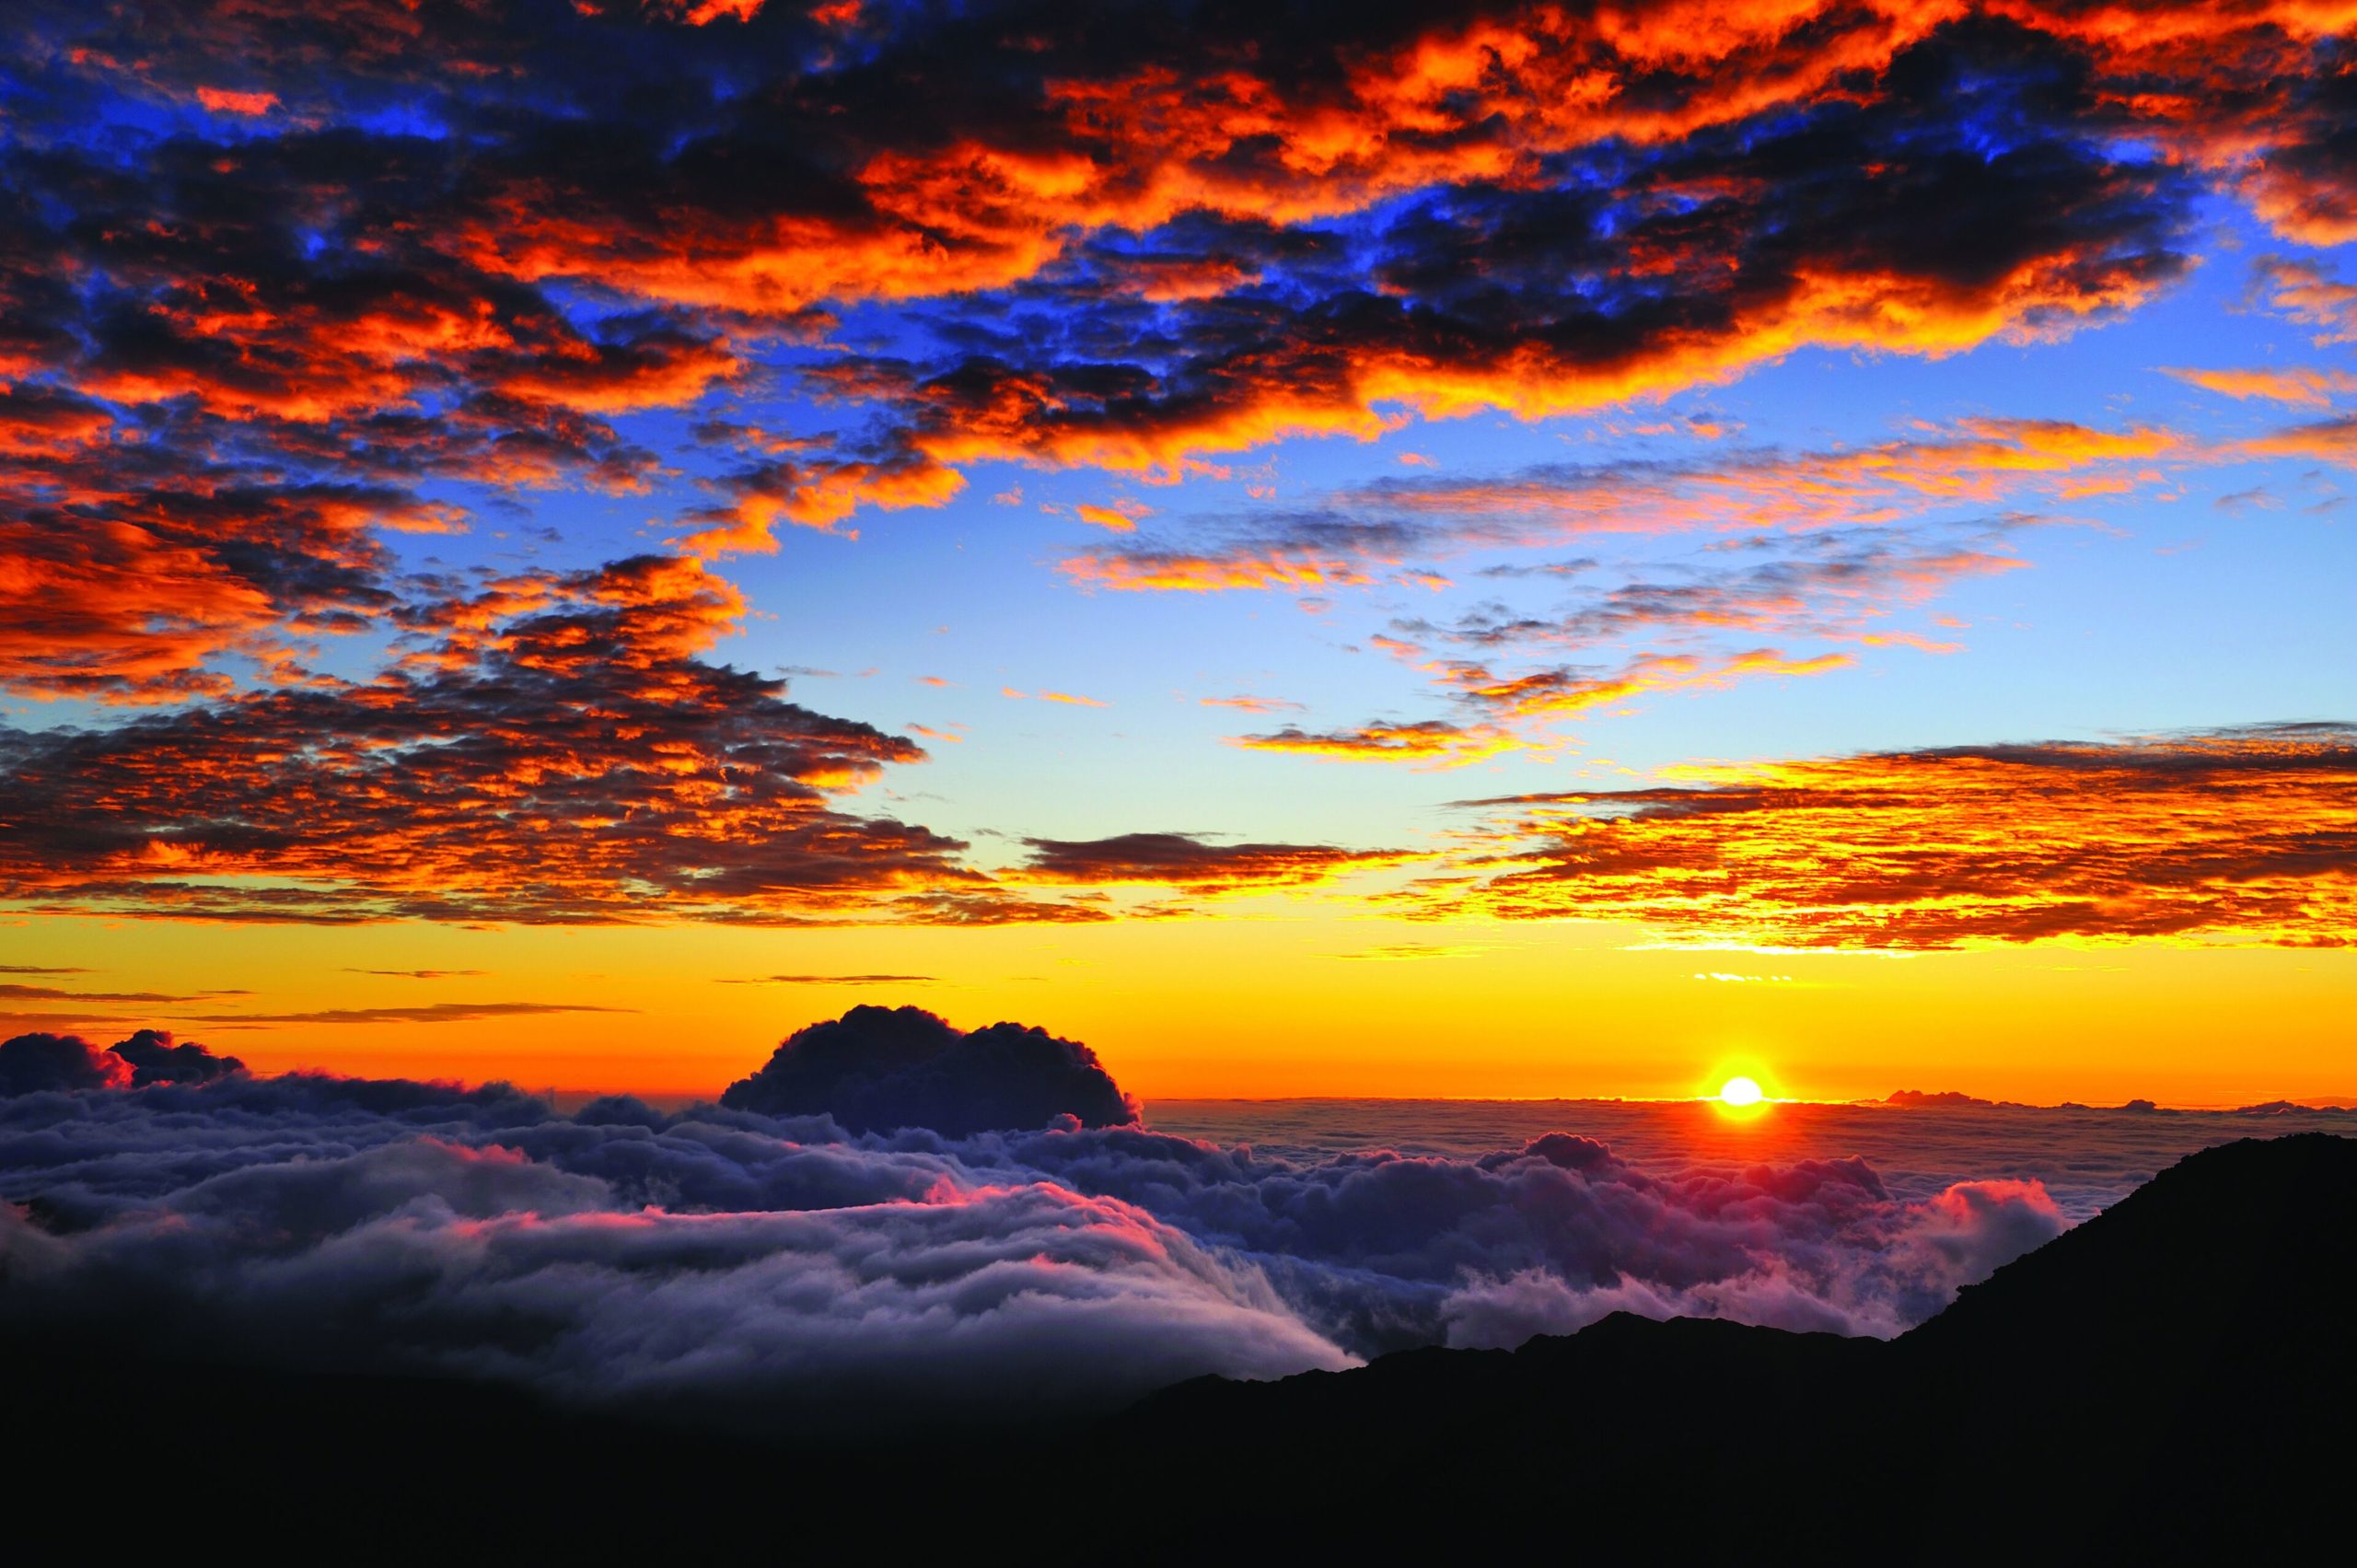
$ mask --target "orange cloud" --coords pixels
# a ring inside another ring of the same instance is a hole
[[[2199,369],[2167,368],[2165,373],[2193,385],[2239,400],[2258,399],[2308,407],[2328,407],[2334,396],[2357,389],[2357,377],[2342,372],[2305,368],[2282,370],[2265,369]]]
[[[1284,700],[1248,695],[1237,695],[1225,697],[1205,697],[1199,700],[1200,705],[1228,708],[1251,713],[1264,713],[1299,710],[1303,704]]]
[[[1350,761],[1404,761],[1420,766],[1446,768],[1469,765],[1521,747],[1525,744],[1509,731],[1492,726],[1460,725],[1442,720],[1427,720],[1406,723],[1376,722],[1351,729],[1313,732],[1290,725],[1275,732],[1233,738],[1229,743],[1247,749],[1300,755],[1325,760]]]
[[[1084,522],[1116,532],[1129,532],[1135,529],[1138,517],[1146,515],[1150,509],[1138,506],[1134,503],[1118,506],[1106,506],[1088,504],[1077,504],[1074,509],[1075,515]]]
[[[823,532],[833,532],[863,505],[888,511],[939,507],[956,497],[965,487],[963,475],[921,458],[881,462],[770,462],[730,476],[722,486],[736,494],[728,505],[691,511],[688,521],[702,524],[677,541],[680,547],[707,559],[737,552],[771,553],[779,548],[774,526],[779,519]],[[840,530],[856,539],[856,530]]]
[[[1691,946],[1916,949],[2050,941],[2168,940],[2301,946],[2357,944],[2357,730],[2336,725],[2290,725],[2123,742],[1974,747],[1689,771],[1693,784],[1471,803],[1503,811],[1463,861],[1476,881],[1407,895],[1427,917],[1630,920]]]
[[[89,734],[0,730],[0,770],[10,778],[9,834],[0,851],[0,899],[32,910],[216,920],[622,923],[688,919],[794,924],[849,921],[972,923],[1105,918],[1103,910],[1026,898],[965,864],[960,842],[888,819],[860,818],[835,804],[892,766],[923,759],[914,743],[785,702],[782,686],[701,656],[743,616],[742,596],[691,560],[649,555],[573,575],[527,574],[469,597],[401,610],[416,646],[368,681],[314,680],[159,715],[134,728]]]
[[[1369,586],[1415,557],[1444,558],[1469,551],[1548,548],[1593,533],[1778,530],[1797,532],[1887,525],[1955,505],[2003,506],[2125,493],[2157,480],[2154,462],[2204,455],[2200,447],[2175,432],[2149,426],[2107,431],[2066,422],[1976,419],[1933,429],[1922,438],[1811,452],[1737,451],[1694,462],[1545,467],[1505,478],[1387,479],[1336,497],[1333,509],[1258,522],[1215,545],[1178,548],[1155,538],[1110,544],[1063,559],[1057,569],[1082,587],[1119,591],[1326,590]],[[2010,559],[1922,563],[1932,576],[2019,564]]]
[[[2315,341],[2320,345],[2357,341],[2357,285],[2340,282],[2317,262],[2277,257],[2262,258],[2254,268],[2253,296],[2264,295],[2269,308],[2296,321],[2322,328]]]

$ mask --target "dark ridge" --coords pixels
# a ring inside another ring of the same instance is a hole
[[[1111,1421],[1074,1434],[922,1432],[888,1445],[781,1445],[583,1413],[479,1384],[300,1376],[157,1362],[115,1342],[6,1346],[15,1534],[41,1542],[232,1548],[251,1558],[475,1559],[496,1554],[683,1561],[850,1551],[883,1562],[940,1552],[964,1564],[1097,1554],[1142,1562],[1271,1559],[1470,1562],[1534,1549],[1572,1561],[1606,1553],[1657,1562],[2267,1561],[2302,1548],[2345,1488],[2357,1384],[2347,1308],[2357,1268],[2357,1141],[2311,1134],[2197,1153],[2101,1215],[2003,1270],[1926,1326],[1890,1343],[1689,1319],[1655,1322],[1623,1315],[1508,1353],[1428,1349],[1385,1356],[1364,1369],[1253,1385],[1205,1378],[1163,1391]]]

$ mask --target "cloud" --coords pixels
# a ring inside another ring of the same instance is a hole
[[[1236,737],[1230,743],[1248,749],[1303,755],[1325,760],[1353,761],[1405,761],[1429,767],[1465,766],[1517,748],[1521,743],[1511,733],[1494,726],[1429,719],[1409,722],[1375,721],[1353,728],[1311,731],[1291,724],[1277,730]]]
[[[1380,1149],[1291,1158],[1068,1116],[1028,1132],[847,1133],[838,1119],[701,1105],[669,1115],[624,1098],[593,1101],[569,1118],[514,1088],[291,1075],[130,1086],[117,1072],[107,1086],[0,1098],[1,1326],[135,1335],[149,1351],[329,1371],[387,1370],[521,1384],[567,1401],[808,1434],[1111,1410],[1155,1387],[1206,1372],[1268,1377],[1422,1342],[1499,1342],[1617,1301],[1848,1332],[1895,1333],[2062,1225],[2035,1182],[1964,1180],[1905,1200],[1859,1158],[1638,1167],[1593,1138],[1558,1132],[1478,1156],[1406,1156]],[[964,1088],[1012,1094],[1035,1082],[1051,1038],[1008,1025],[962,1037],[924,1015],[863,1009],[789,1042],[784,1071],[840,1101],[867,1089],[794,1051],[906,1052],[931,1063],[961,1049],[993,1059]],[[934,1102],[963,1118],[964,1096]]]
[[[743,606],[709,561],[775,546],[779,522],[848,532],[862,511],[942,507],[981,461],[1078,466],[1166,480],[1289,435],[1378,436],[1419,418],[1552,416],[1713,385],[1808,347],[1928,355],[2065,334],[2169,288],[2204,184],[2237,193],[2289,237],[2328,236],[2347,219],[2344,43],[2311,6],[2154,4],[2131,29],[2074,4],[1891,8],[1704,0],[1643,13],[1521,5],[1310,17],[1284,9],[1087,26],[1019,5],[885,10],[745,5],[410,10],[375,6],[34,3],[10,51],[18,158],[0,193],[0,689],[34,699],[157,705],[157,721],[0,735],[0,766],[29,818],[0,856],[0,892],[26,907],[215,919],[1085,921],[1100,906],[1029,899],[967,865],[959,841],[848,805],[845,796],[922,754],[905,740],[813,713],[709,654]],[[1445,552],[1699,516],[1713,527],[1808,530],[2135,482],[2168,434],[1983,420],[1866,449],[1374,487],[1320,514],[1218,538],[1122,535],[1066,568],[1105,589],[1387,584]],[[1515,729],[1695,651],[1656,646],[1613,665],[1443,663],[1448,716],[1288,724],[1236,744],[1320,757],[1463,762],[1529,742]],[[539,491],[631,492],[677,479],[710,494],[663,526],[684,552],[578,572],[411,577],[398,536],[452,532]],[[1815,577],[1798,611],[1696,583],[1635,583],[1592,622],[1674,638],[1747,614],[1879,645],[1921,635],[1868,621],[1912,591],[1896,574],[1869,594]],[[2270,272],[2273,303],[2335,331],[2341,287],[2307,261]],[[809,430],[763,432],[718,404],[782,387],[821,415]],[[696,452],[679,473],[615,423],[686,433]],[[401,639],[389,668],[351,674],[389,630]],[[95,807],[98,780],[123,781],[121,810]],[[2326,425],[2282,439],[2334,447]]]
[[[1200,705],[1227,708],[1251,713],[1263,713],[1302,710],[1303,704],[1287,700],[1244,694],[1224,697],[1205,697],[1199,700]]]
[[[480,977],[488,971],[478,970],[451,970],[431,969],[405,970],[347,969],[345,972],[357,973],[381,977],[431,980]]]
[[[1137,1107],[1119,1091],[1087,1046],[1009,1022],[961,1032],[934,1014],[909,1005],[891,1010],[862,1005],[833,1020],[809,1026],[789,1037],[757,1073],[730,1086],[721,1098],[723,1106],[776,1115],[828,1115],[853,1132],[921,1126],[955,1136],[1000,1128],[1030,1129],[1065,1119],[1094,1128],[1136,1121]]]
[[[1317,885],[1353,871],[1400,864],[1416,856],[1406,851],[1354,851],[1331,846],[1275,843],[1212,843],[1200,835],[1174,832],[1137,832],[1086,842],[1032,838],[1023,841],[1031,854],[1018,874],[1028,880],[1097,886],[1135,884],[1176,887],[1195,892]]]
[[[21,122],[42,153],[12,171],[0,373],[50,381],[156,435],[182,459],[225,443],[262,472],[350,482],[439,475],[499,485],[644,484],[659,464],[604,422],[648,408],[692,410],[776,374],[852,416],[714,482],[726,496],[679,536],[698,554],[773,548],[776,522],[840,528],[861,509],[940,506],[977,460],[1091,466],[1160,478],[1295,433],[1371,436],[1414,418],[1568,413],[1722,381],[1809,345],[1939,355],[1993,340],[2051,337],[2141,304],[2182,274],[2178,240],[2204,180],[2242,192],[2289,234],[2328,230],[2344,206],[2335,43],[2305,7],[2152,6],[2152,42],[2128,41],[2067,6],[1921,10],[1706,0],[1643,17],[1531,5],[1359,17],[1136,17],[1117,36],[1019,5],[863,13],[850,29],[798,9],[644,6],[415,20],[375,6],[246,6],[229,21],[170,0],[104,9],[41,3],[20,31]],[[855,308],[907,329],[848,343],[831,327]],[[216,603],[213,635],[258,634]]]
[[[1568,605],[1538,611],[1491,599],[1444,619],[1400,617],[1366,645],[1414,662],[1457,712],[1446,718],[1345,726],[1303,723],[1237,738],[1248,749],[1426,765],[1477,760],[1533,742],[1531,731],[1661,691],[1717,689],[1751,677],[1821,673],[1856,662],[1850,651],[1788,652],[1758,640],[1800,637],[1856,647],[1953,652],[1960,645],[1902,623],[1961,582],[2024,568],[2018,538],[2040,519],[2007,507],[2063,504],[2162,481],[2156,463],[2193,455],[2193,443],[2157,427],[2107,431],[2060,422],[1975,420],[1923,438],[1817,452],[1726,451],[1686,461],[1543,466],[1501,479],[1386,481],[1334,500],[1334,508],[1212,521],[1184,549],[1156,539],[1065,560],[1064,574],[1092,587],[1208,589],[1245,587],[1328,590],[1392,580],[1413,561],[1557,547],[1596,528],[1711,536],[1688,561],[1623,568],[1618,583],[1593,560],[1571,563],[1583,584]],[[1611,646],[1620,657],[1600,667],[1561,663],[1562,651]],[[1479,651],[1480,658],[1440,656],[1452,645]],[[1505,666],[1507,656],[1546,656],[1544,663]]]
[[[736,984],[846,985],[907,984],[937,983],[936,976],[873,973],[858,974],[792,974],[788,973],[746,978],[725,977],[719,982]]]
[[[1090,587],[1200,591],[1270,587],[1313,590],[1365,586],[1413,559],[1444,560],[1472,552],[1554,548],[1594,534],[1833,533],[1832,548],[1909,553],[1912,540],[1874,540],[1894,524],[1967,507],[1980,515],[2068,501],[2153,482],[2153,464],[2197,451],[2183,436],[2152,425],[2108,431],[2063,421],[1972,419],[1905,440],[1794,453],[1771,448],[1717,451],[1692,459],[1538,465],[1500,477],[1384,479],[1335,495],[1328,508],[1205,520],[1184,548],[1154,537],[1086,552],[1059,563],[1066,576]],[[1593,560],[1539,567],[1556,575],[1594,569]]]
[[[809,1211],[694,1214],[613,1208],[609,1185],[493,1147],[474,1148],[425,1137],[310,1162],[251,1167],[171,1193],[163,1208],[67,1238],[43,1237],[11,1210],[0,1212],[0,1249],[13,1280],[5,1317],[19,1324],[87,1304],[85,1329],[154,1321],[151,1347],[306,1367],[396,1370],[523,1383],[559,1398],[808,1434],[1109,1411],[1162,1384],[1209,1372],[1267,1376],[1349,1362],[1283,1309],[1264,1283],[1131,1206],[1039,1184],[939,1190],[921,1199]],[[193,1279],[173,1270],[173,1254],[205,1260]],[[101,1277],[114,1280],[110,1299],[87,1300]]]
[[[2325,264],[2313,260],[2270,256],[2258,259],[2252,266],[2251,296],[2255,302],[2263,295],[2268,308],[2298,322],[2322,329],[2315,340],[2320,345],[2357,341],[2357,285],[2340,281]]]
[[[157,1084],[203,1085],[246,1072],[244,1063],[234,1057],[215,1054],[196,1041],[176,1042],[170,1032],[145,1028],[111,1048],[112,1052],[130,1063],[133,1069],[129,1087],[139,1088]]]
[[[1634,920],[1682,943],[1777,947],[1933,949],[1981,945],[2140,938],[2288,946],[2342,946],[2357,940],[2357,735],[2342,724],[2289,724],[2110,742],[1968,747],[1689,770],[1695,783],[1469,803],[1504,812],[1459,865],[1475,878],[1401,894],[1427,915]]]
[[[32,1001],[69,1001],[98,1005],[141,1004],[189,1001],[190,997],[149,993],[98,993],[74,992],[53,987],[0,981],[0,1003]]]
[[[1511,1349],[1538,1334],[1571,1334],[1616,1311],[1658,1319],[1678,1317],[1728,1318],[1804,1332],[1878,1331],[1887,1337],[1911,1326],[1905,1302],[1951,1295],[1957,1281],[1983,1279],[2000,1266],[2055,1237],[2064,1225],[2039,1184],[2003,1180],[1955,1183],[1930,1202],[1877,1215],[1872,1225],[1882,1254],[1873,1272],[1827,1280],[1777,1260],[1756,1271],[1682,1287],[1627,1278],[1585,1286],[1542,1269],[1523,1270],[1504,1277],[1477,1277],[1441,1304],[1446,1344],[1460,1348]]]
[[[838,809],[834,799],[923,754],[911,741],[788,703],[783,685],[703,656],[744,612],[738,591],[692,560],[643,555],[579,573],[528,573],[404,608],[408,646],[372,680],[319,678],[105,729],[0,730],[0,774],[9,781],[12,830],[0,853],[0,895],[34,907],[199,919],[354,922],[398,918],[553,923],[695,918],[784,922],[842,919],[1000,922],[1051,914],[965,865],[962,843],[921,827]]]
[[[475,1021],[487,1018],[577,1013],[635,1013],[637,1009],[575,1004],[497,1001],[324,1009],[275,1013],[242,1013],[205,1015],[201,1021],[228,1026],[257,1026],[281,1024],[373,1024],[394,1023],[423,1024]]]
[[[144,1028],[103,1051],[79,1037],[33,1032],[0,1041],[0,1098],[54,1092],[145,1087],[160,1084],[205,1084],[245,1073],[244,1063],[235,1057],[217,1055],[196,1042],[176,1042],[168,1031]]]
[[[78,1037],[33,1032],[0,1041],[0,1093],[10,1097],[45,1092],[111,1087],[128,1084],[134,1071],[130,1063],[118,1054],[99,1050]]]
[[[2357,389],[2357,377],[2342,372],[2308,368],[2282,369],[2197,369],[2167,368],[2165,373],[2190,384],[2242,401],[2254,398],[2307,407],[2328,408],[2335,397]]]
[[[1531,729],[1664,692],[1721,689],[1745,678],[1814,676],[1849,668],[1856,660],[1843,652],[1794,658],[1773,648],[1753,648],[1727,655],[1639,654],[1617,668],[1598,669],[1556,665],[1516,675],[1499,674],[1485,661],[1434,659],[1419,665],[1458,706],[1474,716],[1468,722],[1428,720],[1404,724],[1378,721],[1353,729],[1309,731],[1291,724],[1277,731],[1233,738],[1231,743],[1247,749],[1357,761],[1402,761],[1427,767],[1458,767],[1507,751],[1550,744]],[[1470,621],[1456,634],[1469,639],[1504,640],[1496,624]],[[1551,628],[1526,622],[1514,630],[1537,639],[1559,634]],[[1422,651],[1397,639],[1379,639],[1405,657]],[[1433,631],[1420,623],[1404,629]]]
[[[1010,686],[1002,686],[1000,695],[1012,700],[1027,700],[1033,699],[1063,705],[1100,709],[1111,706],[1109,703],[1090,697],[1054,691],[1043,690],[1034,692],[1025,692]]]

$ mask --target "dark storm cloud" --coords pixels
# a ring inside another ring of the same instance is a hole
[[[785,1040],[759,1072],[730,1086],[720,1100],[727,1108],[786,1116],[827,1115],[854,1132],[923,1126],[955,1137],[998,1128],[1037,1128],[1063,1118],[1092,1127],[1134,1122],[1138,1114],[1086,1046],[1008,1022],[964,1032],[920,1008],[858,1006],[836,1020],[811,1025]]]

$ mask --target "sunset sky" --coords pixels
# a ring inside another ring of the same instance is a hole
[[[32,3],[14,8],[0,103],[0,1034],[171,1028],[253,1065],[668,1095],[714,1094],[792,1030],[864,1002],[922,1005],[967,1028],[1007,1017],[1086,1041],[1140,1098],[1694,1096],[1742,1070],[1778,1096],[1845,1099],[1909,1087],[2027,1099],[2224,1104],[2357,1095],[2357,4],[2332,0],[1349,6],[1010,5],[736,0],[250,0],[231,5]]]

